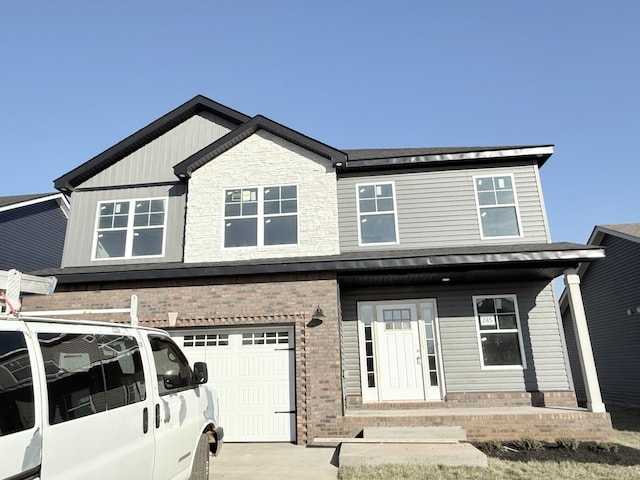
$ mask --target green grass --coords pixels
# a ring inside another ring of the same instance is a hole
[[[451,467],[412,465],[390,465],[358,467],[340,467],[338,478],[342,480],[416,480],[420,479],[439,480],[487,480],[504,479],[527,480],[564,479],[597,480],[607,479],[624,480],[640,480],[640,465],[626,466],[612,465],[605,463],[581,463],[570,461],[557,462],[553,461],[533,461],[527,462],[511,461],[488,458],[488,468]],[[612,422],[617,434],[617,443],[640,450],[640,410],[630,408],[618,407],[609,409],[612,417]]]

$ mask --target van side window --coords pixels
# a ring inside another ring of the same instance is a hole
[[[34,411],[34,394],[31,367],[24,335],[20,332],[10,331],[0,331],[0,436],[2,436],[32,428],[35,424]]]
[[[167,394],[178,389],[189,388],[192,384],[192,372],[184,355],[174,342],[164,337],[154,336],[149,336],[150,340],[157,374],[158,386],[160,395]]]
[[[39,333],[38,337],[44,362],[49,400],[49,424],[55,424],[135,403],[146,399],[146,393],[141,356],[138,344],[134,338],[122,335],[67,334],[60,333]]]

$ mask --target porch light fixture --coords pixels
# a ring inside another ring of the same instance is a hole
[[[323,322],[326,318],[322,309],[318,304],[315,308],[311,318],[311,321],[306,325],[309,327],[314,327],[318,326],[323,323]]]

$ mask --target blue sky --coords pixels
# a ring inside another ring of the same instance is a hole
[[[2,2],[0,9],[0,165],[3,171],[0,196],[53,191],[53,181],[199,93],[249,115],[261,114],[337,148],[363,148],[554,144],[556,152],[540,171],[553,241],[586,242],[595,224],[640,222],[640,161],[635,143],[640,132],[640,2],[629,0],[607,2],[486,0],[396,1],[193,1],[126,1],[94,2],[64,1]]]

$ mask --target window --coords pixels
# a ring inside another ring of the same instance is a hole
[[[142,401],[146,398],[146,392],[142,362],[139,346],[134,338],[121,335],[102,335],[55,333],[39,333],[38,337],[44,362],[49,400],[49,424],[57,424]]]
[[[184,355],[175,344],[171,340],[164,337],[151,336],[150,339],[157,376],[159,391],[160,395],[168,394],[176,391],[176,389],[182,389],[189,388],[195,384],[192,381],[192,371]]]
[[[21,332],[7,331],[0,331],[0,437],[32,428],[35,424],[34,405],[34,393],[30,361],[24,336]]]
[[[516,298],[515,296],[489,296],[487,297],[473,297],[476,324],[481,352],[482,367],[525,366],[522,357],[522,344]]]
[[[161,256],[163,252],[164,235],[166,223],[166,199],[147,199],[143,200],[130,200],[98,203],[96,238],[94,254],[94,259],[123,258],[154,256]]]
[[[373,184],[357,185],[359,228],[360,244],[387,243],[397,243],[396,213],[395,211],[394,188],[393,183],[384,183],[382,184]]]
[[[247,333],[242,333],[242,346],[253,345],[265,345],[288,344],[289,340],[289,335],[287,331],[280,331],[276,332],[269,332]]]
[[[225,248],[238,247],[250,247],[280,245],[293,245],[298,243],[298,212],[297,185],[232,189],[225,191],[225,207],[224,214],[225,220],[224,243]]]
[[[518,211],[513,176],[509,175],[501,176],[475,177],[475,185],[479,217],[483,237],[487,238],[494,237],[500,237],[519,236],[521,231],[519,226]]]

